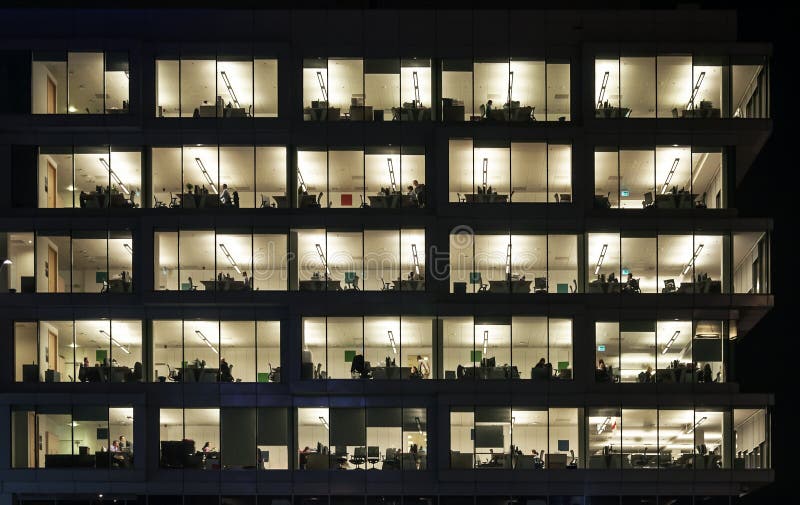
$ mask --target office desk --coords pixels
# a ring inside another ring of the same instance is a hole
[[[45,468],[94,468],[96,463],[94,455],[80,454],[45,454]]]
[[[131,373],[131,369],[126,366],[112,366],[108,367],[101,367],[106,369],[106,377],[108,377],[110,382],[120,383],[126,381],[128,377]]]
[[[111,193],[105,192],[101,193],[94,191],[96,192],[84,193],[82,192],[79,196],[80,208],[103,208],[107,207],[112,208],[131,208],[134,206],[132,202],[126,199],[122,193]]]
[[[628,118],[632,110],[628,108],[609,107],[602,108],[597,108],[595,118]]]
[[[374,119],[373,110],[373,106],[361,105],[350,105],[350,121],[371,121]]]
[[[249,116],[245,108],[227,107],[223,109],[223,117],[228,118],[244,118]]]
[[[317,195],[299,195],[298,200],[298,208],[318,208],[322,205],[317,201]]]
[[[533,107],[515,107],[509,108],[505,107],[501,109],[492,109],[490,112],[490,119],[496,121],[519,122],[523,122],[532,121]]]
[[[218,382],[219,374],[219,368],[195,367],[194,365],[190,365],[184,368],[175,368],[180,374],[181,382]]]
[[[425,291],[425,279],[420,279],[418,280],[393,280],[392,282],[394,290],[409,291]]]
[[[373,380],[406,380],[411,379],[411,367],[403,367],[393,366],[389,367],[381,366],[372,366],[371,368]]]
[[[682,282],[679,288],[674,292],[681,294],[698,293],[721,294],[721,281],[717,280],[706,280],[708,281],[694,282]]]
[[[512,281],[502,280],[498,281],[490,280],[489,283],[490,287],[489,291],[493,293],[530,293],[530,288],[532,281],[526,280],[510,280]]]
[[[181,193],[177,196],[180,198],[180,205],[184,208],[216,208],[220,207],[220,200],[218,195],[214,194],[203,194]]]
[[[465,107],[462,105],[450,105],[444,104],[442,111],[442,121],[457,121],[461,122],[465,121]]]
[[[608,196],[602,195],[595,195],[594,200],[594,208],[598,208],[602,209],[607,208],[611,208],[611,204],[609,200]]]
[[[322,279],[313,279],[309,280],[299,280],[299,291],[341,291],[341,281],[329,279],[327,281]]]
[[[418,207],[418,203],[416,199],[413,195],[403,194],[393,194],[391,195],[374,195],[368,196],[370,206],[374,208],[401,208]]]
[[[120,278],[121,279],[108,279],[108,292],[113,293],[128,293],[132,292],[132,281],[128,280],[124,280]]]
[[[341,114],[341,108],[325,107],[311,107],[305,109],[304,112],[310,114],[310,121],[339,121]]]
[[[431,121],[431,109],[426,107],[408,107],[405,106],[401,107],[392,107],[393,116],[393,120],[408,121]]]
[[[721,118],[721,112],[719,108],[703,108],[699,107],[694,109],[685,109],[681,111],[681,118]]]
[[[329,463],[330,459],[328,454],[312,453],[308,453],[304,454],[301,454],[301,459],[305,459],[305,470],[325,470],[329,469]]]
[[[218,110],[221,111],[223,107],[215,105],[201,105],[195,109],[195,113],[196,117],[212,117],[210,118],[221,116],[222,114],[218,114]]]
[[[621,283],[617,282],[612,283],[595,280],[588,283],[587,288],[587,293],[597,293],[612,294],[616,294],[620,293],[621,287]]]
[[[669,193],[665,194],[656,194],[654,204],[656,208],[663,209],[690,209],[694,208],[698,195],[687,192],[679,192],[676,194]]]
[[[278,208],[289,208],[289,201],[288,196],[282,195],[274,195],[271,197],[275,200],[277,209]]]
[[[216,280],[209,281],[207,280],[200,281],[203,285],[206,291],[245,291],[250,289],[249,284],[239,280],[229,279],[223,279],[222,281]]]
[[[473,193],[471,194],[465,194],[466,203],[508,203],[508,194],[481,194]]]
[[[474,464],[474,458],[473,454],[469,453],[451,452],[451,469],[472,469]]]

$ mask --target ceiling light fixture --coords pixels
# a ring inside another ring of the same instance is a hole
[[[209,348],[211,348],[214,353],[219,354],[218,350],[212,345],[212,344],[200,330],[195,330],[195,333],[207,344]]]
[[[510,242],[507,246],[506,263],[506,275],[510,275],[511,271],[511,244]]]
[[[606,254],[608,246],[608,244],[603,244],[601,252],[597,262],[594,274],[598,275]]]
[[[662,352],[662,355],[665,355],[676,340],[680,333],[680,330],[676,330],[672,336],[666,344]]]
[[[682,272],[682,275],[686,275],[689,270],[693,267],[695,262],[698,257],[704,246],[705,245],[701,243],[697,248],[694,253],[692,257],[686,265]]]
[[[611,417],[606,417],[602,423],[598,423],[597,428],[597,433],[598,435],[602,433],[604,431],[611,421]]]
[[[392,348],[392,350],[395,355],[397,354],[396,343],[393,334],[392,330],[388,330],[388,336],[390,344]]]
[[[299,186],[300,190],[304,193],[307,193],[307,188],[304,182],[304,180],[300,170],[299,171],[299,167],[297,171],[298,176]]]
[[[483,343],[483,354],[485,358],[485,356],[487,352],[488,342],[488,330],[484,330]]]
[[[321,92],[324,101],[327,102],[328,100],[328,95],[323,76],[321,71],[317,71],[316,73],[318,82]]]
[[[203,175],[211,187],[215,194],[218,194],[218,190],[209,174],[206,169],[202,161],[199,157],[196,157],[195,160]]]
[[[707,72],[703,71],[699,74],[697,82],[694,87],[692,91],[691,97],[689,102],[687,105],[687,109],[691,108],[692,109],[696,108],[694,103],[700,87]]]
[[[241,275],[242,273],[241,269],[240,268],[236,262],[232,257],[228,250],[223,243],[220,243],[219,246],[222,251],[231,265],[237,273]]]
[[[415,421],[419,434],[424,434],[422,427],[420,418],[417,416],[414,417]]]
[[[320,244],[318,243],[316,244],[315,245],[316,249],[321,261],[326,273],[326,277],[330,277],[331,273],[327,265],[327,261]]]
[[[414,93],[415,99],[415,103],[417,107],[422,107],[420,96],[418,73],[417,71],[413,71],[412,75],[413,81]]]
[[[133,252],[131,247],[130,245],[126,243],[127,244],[123,244],[123,246],[132,257]]]
[[[484,188],[487,186],[488,178],[488,158],[483,158],[482,177],[482,184]]]
[[[418,254],[416,244],[414,243],[415,244],[411,244],[412,252],[412,259],[416,275],[420,275],[420,266]]]
[[[508,102],[510,108],[511,106],[513,87],[514,75],[514,71],[509,71],[509,76],[508,97]]]
[[[115,184],[127,195],[130,195],[130,192],[117,175],[111,168],[105,158],[99,158],[100,162],[109,173],[110,177],[114,180]]]
[[[600,90],[597,103],[596,108],[601,108],[603,104],[603,99],[606,91],[606,87],[611,73],[607,70],[604,74],[603,79]]]
[[[117,341],[112,337],[104,330],[100,329],[99,332],[109,338],[111,343],[115,345],[121,349],[121,350],[127,354],[131,354],[130,350],[128,349]]]
[[[387,163],[389,174],[391,186],[391,189],[393,193],[397,191],[395,175],[393,167],[393,162],[391,157],[387,158]]]
[[[329,426],[328,422],[323,416],[319,416],[319,419],[322,424],[325,428],[327,430],[329,430]]]
[[[703,424],[706,420],[707,422],[707,417],[703,416],[695,422],[693,426],[692,426],[684,433],[689,434],[690,434],[694,432],[696,428]]]
[[[223,80],[231,98],[234,106],[237,108],[240,108],[240,105],[232,87],[231,83],[225,71],[221,71],[220,73]]]
[[[670,170],[661,189],[661,195],[665,194],[674,175],[678,166],[679,162],[679,158],[676,157],[674,160]]]

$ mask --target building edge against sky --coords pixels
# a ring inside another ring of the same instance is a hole
[[[0,216],[2,355],[0,430],[10,442],[0,449],[2,504],[109,499],[162,504],[225,503],[504,503],[511,498],[532,504],[659,503],[728,503],[773,481],[772,394],[741,392],[734,356],[738,343],[772,307],[772,220],[739,215],[735,190],[771,132],[770,45],[736,41],[736,11],[204,11],[148,11],[71,11],[66,24],[56,10],[4,10],[8,23],[0,53],[0,86],[16,99],[0,104]]]

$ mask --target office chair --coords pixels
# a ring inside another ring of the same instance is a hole
[[[191,291],[195,291],[197,290],[197,286],[195,285],[194,284],[191,276],[188,277],[188,281],[189,289],[187,289]]]
[[[356,274],[356,272],[345,272],[344,279],[345,284],[347,289],[354,290],[358,290],[358,281],[359,277]]]
[[[386,291],[391,290],[391,288],[390,283],[384,281],[383,277],[380,277],[382,285],[381,290],[382,291]]]
[[[268,203],[268,199],[265,198],[263,192],[261,195],[260,193],[261,203],[259,208],[265,208],[269,207]]]
[[[648,192],[644,194],[643,208],[647,208],[652,206],[654,202],[653,199],[653,194],[652,192]]]
[[[482,277],[480,272],[470,272],[470,283],[474,285],[478,285],[479,287],[478,292],[483,292],[483,293],[487,292],[488,288],[488,284],[484,284],[482,281]]]
[[[103,280],[102,283],[102,285],[100,293],[105,293],[109,292],[109,284],[107,280]]]
[[[559,193],[554,193],[554,198],[556,203],[560,203]]]

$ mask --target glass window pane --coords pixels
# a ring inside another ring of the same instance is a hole
[[[631,110],[627,108],[624,112],[620,110],[620,90],[619,59],[599,58],[595,60],[595,105],[597,118],[615,118],[626,117]]]
[[[14,378],[15,382],[39,382],[38,335],[38,331],[37,322],[14,322]]]
[[[254,105],[256,117],[278,117],[278,59],[254,59]]]
[[[572,200],[572,183],[571,185],[572,154],[571,145],[560,145],[550,144],[548,147],[548,171],[547,188],[548,192],[554,195],[555,203],[570,203]]]
[[[661,446],[659,466],[663,468],[690,469],[694,467],[693,421],[694,413],[691,409],[660,409],[659,414],[659,446]]]
[[[768,441],[769,423],[766,409],[734,409],[733,417],[735,444],[735,453],[733,469],[767,469],[771,467],[771,448]]]
[[[620,374],[621,382],[634,383],[651,383],[655,381],[656,356],[656,325],[650,321],[620,321],[620,328]]]
[[[657,261],[657,237],[642,237],[622,236],[621,241],[621,284],[620,288],[621,292],[630,294],[643,293],[657,293],[656,265]]]
[[[656,185],[659,180],[663,184],[668,176],[671,184],[677,183],[680,179],[674,170],[671,177],[669,173],[672,168],[671,164],[675,158],[670,160],[665,173],[656,172],[656,157],[653,149],[623,149],[619,151],[620,181],[620,207],[627,209],[640,209],[652,206],[655,202],[656,206],[661,207],[665,205],[665,199],[661,196],[670,191],[669,187],[662,193],[663,187]],[[658,162],[665,162],[663,157],[658,158]],[[669,201],[673,200],[671,193]]]
[[[692,111],[691,117],[712,118],[729,117],[727,104],[723,98],[723,88],[729,86],[729,65],[723,65],[723,57],[712,57],[695,55],[693,60],[692,77],[693,85],[691,99],[687,108]]]
[[[472,61],[442,60],[442,121],[468,121],[474,113],[473,100],[473,68]]]
[[[770,264],[770,246],[768,234],[760,231],[753,232],[737,232],[733,234],[733,293],[770,293],[770,279],[771,275]]]
[[[721,383],[726,381],[726,364],[724,360],[728,338],[722,321],[703,321],[695,321],[694,335],[692,345],[693,360],[698,370],[696,378],[699,383]]]
[[[433,326],[436,322],[429,317],[412,317],[402,316],[400,323],[400,352],[403,358],[400,373],[400,379],[441,379],[441,375],[434,362],[433,345]],[[421,446],[426,445],[416,442]],[[409,372],[403,372],[407,368]]]
[[[538,109],[539,117],[544,119],[546,110],[545,106],[546,94],[545,82],[546,78],[546,66],[544,60],[511,60],[509,67],[509,97],[510,105],[507,109],[504,105],[504,113],[507,112],[509,120],[524,122],[534,120]]]
[[[400,232],[396,230],[365,230],[364,235],[364,246],[366,254],[365,268],[362,289],[374,291],[392,289],[401,289],[401,274],[406,272],[407,268],[401,269]],[[408,259],[404,263],[408,263]]]
[[[74,201],[74,207],[89,208],[99,208],[107,206],[106,200],[111,189],[112,171],[109,162],[109,149],[105,147],[80,147],[75,149],[74,160],[75,177],[72,187],[72,193]],[[118,184],[114,183],[114,193],[119,194]]]
[[[561,465],[566,460],[566,468],[581,468],[585,466],[578,456],[579,452],[578,422],[579,410],[575,408],[549,408],[549,449],[550,461],[545,460],[549,469],[565,468]]]
[[[290,431],[290,417],[288,408],[278,407],[259,407],[257,411],[257,452],[259,469],[268,470],[286,470],[290,469],[289,435]],[[258,502],[263,503],[260,498]]]
[[[180,194],[180,205],[184,208],[194,208],[219,207],[220,203],[219,196],[219,154],[217,146],[183,146],[183,190]]]
[[[197,231],[181,230],[179,248],[180,282],[180,290],[214,290],[215,270],[215,239],[213,231]]]
[[[656,330],[657,344],[656,342],[657,376],[658,382],[690,383],[695,382],[697,375],[697,366],[692,351],[692,321],[658,321]]]
[[[622,110],[628,109],[630,111],[628,117],[641,118],[656,118],[656,57],[637,57],[629,56],[620,58],[620,82],[621,106]]]
[[[620,326],[619,322],[595,322],[595,337],[596,359],[595,381],[601,383],[614,383],[620,381]]]
[[[180,117],[180,62],[177,60],[156,60],[156,117]]]
[[[181,112],[180,117],[222,117],[224,104],[221,98],[215,85],[216,61],[211,59],[181,59],[180,64],[180,96]]]
[[[285,291],[287,287],[287,254],[288,240],[286,234],[253,234],[253,270],[251,282],[253,290],[270,290]]]
[[[444,379],[450,380],[466,378],[470,380],[474,378],[475,345],[474,338],[474,321],[472,317],[446,317],[440,318],[442,322],[443,346],[444,351],[443,356]]]
[[[473,362],[475,363],[477,378],[483,380],[500,380],[509,379],[511,374],[510,364],[511,360],[511,321],[507,318],[476,319],[474,329],[475,349]]]
[[[545,457],[541,452],[547,452],[548,442],[548,410],[544,408],[520,407],[514,407],[511,412],[512,420],[511,429],[512,433],[512,444],[515,450],[514,461],[514,468],[520,470],[528,470],[543,468]],[[554,444],[553,450],[554,454],[558,448]]]
[[[326,321],[327,344],[328,378],[335,379],[354,379],[367,378],[366,367],[364,356],[364,332],[362,317],[330,317]]]
[[[328,200],[327,196],[329,188],[328,179],[328,152],[324,150],[297,149],[297,182],[298,194],[297,205],[299,208],[310,207],[319,207],[324,197]]]
[[[105,94],[103,74],[104,70],[104,53],[70,52],[68,56],[69,81],[68,88],[68,113],[73,114],[103,114],[105,105]]]
[[[665,55],[657,57],[658,88],[657,93],[657,117],[662,118],[677,118],[682,117],[692,96],[692,57],[688,55]]]
[[[431,121],[432,93],[432,78],[430,59],[401,59],[400,78],[401,97],[402,108],[399,119],[406,121]]]
[[[32,64],[31,89],[32,114],[68,114],[67,83],[67,62],[66,53],[59,54],[34,54]]]
[[[256,380],[259,382],[281,382],[280,332],[280,321],[256,321],[256,336],[257,376]]]
[[[556,318],[548,320],[548,361],[554,370],[556,379],[565,380],[571,380],[573,376],[574,359],[573,354],[573,335],[572,320],[563,318]]]
[[[475,449],[475,416],[472,409],[460,408],[452,408],[450,414],[450,468],[456,470],[472,469],[475,465],[474,455]]]
[[[240,233],[218,233],[215,238],[216,263],[215,288],[220,291],[244,291],[253,289],[252,252],[252,235]]]
[[[184,359],[180,370],[182,382],[217,382],[219,377],[220,359],[220,322],[209,320],[204,321],[194,320],[186,320],[183,324],[183,333]]]
[[[511,378],[517,379],[521,378],[528,379],[543,379],[542,375],[535,368],[542,358],[548,357],[548,321],[546,317],[531,317],[513,316],[512,321],[512,357]],[[523,453],[530,454],[530,448]],[[537,451],[544,445],[539,445]]]
[[[511,456],[509,452],[511,437],[511,409],[507,407],[476,406],[474,415],[475,423],[474,431],[475,461],[476,468],[487,469],[512,469]]]
[[[154,290],[173,290],[184,289],[179,278],[178,263],[178,232],[157,232],[154,233],[154,259],[155,269]],[[186,290],[192,290],[192,285],[187,281],[187,285]]]
[[[620,241],[619,234],[609,233],[589,233],[588,237],[587,260],[587,293],[619,293],[620,257]]]
[[[183,323],[179,320],[153,320],[152,324],[153,340],[153,357],[154,381],[164,382],[169,381],[180,381],[184,361],[183,330]]]
[[[350,105],[360,105],[364,104],[363,59],[328,59],[328,98],[330,106],[333,110],[339,109],[341,114],[339,118],[329,112],[328,120],[343,119],[350,116]]]
[[[623,459],[621,451],[622,433],[622,425],[621,410],[614,408],[589,408],[587,412],[587,468],[592,469],[623,469]]]
[[[222,117],[253,117],[254,113],[253,102],[253,61],[220,61],[216,61],[216,72],[217,76],[216,83],[217,95],[223,100],[225,109]]]
[[[40,148],[38,170],[38,194],[39,208],[74,208],[74,197],[75,183],[73,179],[73,151],[71,147],[61,148],[47,147],[49,148]]]
[[[112,363],[112,367],[109,371],[109,381],[114,382],[140,382],[144,380],[143,369],[142,322],[137,320],[112,320],[110,326],[110,356]]]
[[[504,121],[508,119],[504,113],[503,104],[508,103],[510,87],[509,89],[510,72],[509,61],[487,61],[474,63],[474,81],[475,91],[474,102],[481,109],[481,115],[485,120],[498,121]]]
[[[473,160],[474,156],[472,139],[450,139],[449,144],[449,202],[459,202],[466,201],[466,195],[473,193],[474,176],[473,169]]]
[[[380,111],[384,121],[394,120],[394,111],[398,109],[401,103],[400,98],[400,64],[398,60],[376,60],[366,60],[364,69],[365,101],[366,105],[365,110]],[[373,117],[363,119],[371,121]]]
[[[661,293],[672,293],[682,289],[682,292],[687,292],[687,288],[680,287],[687,282],[688,292],[692,292],[693,266],[694,251],[692,235],[659,235],[658,240],[658,283]]]
[[[301,358],[301,379],[322,379],[327,378],[328,374],[327,356],[326,352],[327,342],[327,338],[326,321],[324,317],[317,317],[313,318],[303,318],[302,325],[302,332],[303,344]]]
[[[507,203],[511,189],[511,177],[510,148],[506,146],[499,147],[491,144],[476,145],[473,160],[473,171],[474,191],[467,194],[467,203]]]
[[[658,468],[659,458],[659,446],[657,434],[657,411],[653,409],[622,409],[622,416],[625,422],[622,431],[622,456],[623,468],[640,469],[653,469]]]
[[[181,147],[169,147],[157,148],[153,147],[151,151],[152,161],[152,184],[151,191],[153,195],[153,208],[170,207],[180,206],[180,197],[183,192],[182,187],[182,163],[183,152]]]
[[[325,206],[329,208],[358,208],[364,200],[364,151],[360,149],[349,149],[345,150],[331,150],[328,154],[329,168],[328,172],[329,184]]]
[[[770,117],[768,97],[767,70],[764,61],[759,63],[731,65],[732,81],[732,112],[731,117],[746,118],[766,118]]]
[[[330,413],[328,407],[302,407],[297,409],[297,450],[298,456],[297,467],[301,470],[328,470],[330,466],[330,457],[326,450],[329,446]]]
[[[571,121],[571,87],[570,62],[566,63],[548,63],[546,68],[547,76],[547,110],[546,121]]]
[[[548,235],[548,279],[547,288],[549,293],[573,293],[577,292],[577,276],[578,248],[576,235]]]
[[[78,453],[79,449],[74,443],[73,430],[75,423],[72,418],[69,407],[53,407],[47,408],[41,407],[36,414],[36,425],[43,444],[38,454],[38,468],[66,467],[66,460],[72,459],[69,455]]]
[[[400,319],[399,317],[364,317],[364,359],[371,364],[371,378],[378,380],[400,380],[403,368],[407,366],[402,357]],[[404,378],[408,377],[410,369],[409,366]]]
[[[105,54],[105,112],[109,114],[128,113],[130,108],[129,105],[129,85],[130,73],[128,56],[128,52],[113,52]]]
[[[619,159],[619,152],[614,148],[599,148],[595,148],[594,159],[594,175],[595,187],[594,208],[618,208],[620,203],[620,186]]]
[[[256,382],[256,329],[254,321],[221,321],[219,325],[220,337],[220,353],[219,382]]]
[[[279,208],[289,208],[286,174],[286,148],[282,146],[256,146],[255,151],[256,175],[254,194],[255,198],[255,205],[261,208],[275,206]]]
[[[511,165],[511,187],[513,194],[511,198],[512,202],[548,202],[548,173],[547,167],[549,165],[562,176],[566,175],[567,181],[567,193],[571,192],[569,181],[570,162],[559,155],[564,150],[556,149],[551,149],[544,143],[513,142],[510,149]],[[548,158],[550,154],[554,155],[551,166]],[[565,174],[563,170],[565,160],[567,163]],[[558,192],[554,185],[552,192]],[[474,175],[482,177],[482,174],[478,173]],[[570,146],[564,146],[568,151]]]
[[[219,148],[220,205],[238,208],[252,208],[256,207],[254,170],[255,154],[253,147],[238,147],[224,146]]]

